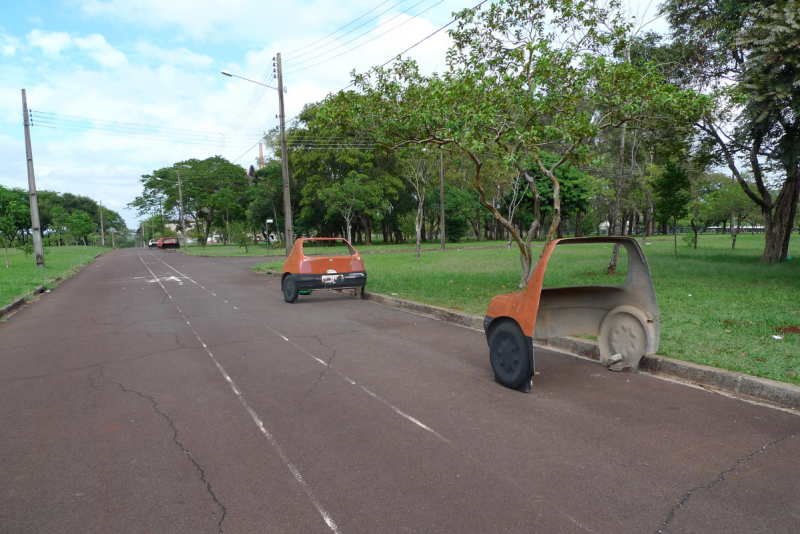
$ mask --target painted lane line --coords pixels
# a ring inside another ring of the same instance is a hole
[[[403,417],[427,431],[433,434],[444,442],[450,444],[451,442],[435,431],[415,418],[407,414],[365,387],[358,384],[358,387],[377,400],[385,404],[399,415]]]
[[[350,384],[358,387],[374,399],[380,402],[388,407],[396,413],[406,419],[423,429],[431,433],[439,439],[448,444],[452,444],[449,440],[428,426],[396,407],[367,388],[359,384],[354,380],[345,374],[331,367],[328,363],[314,355],[304,348],[291,341],[271,328],[266,326],[267,329],[272,331],[284,339],[289,343],[328,369],[341,377]]]
[[[379,396],[353,380],[339,371],[334,369],[326,362],[290,340],[285,336],[268,326],[265,326],[267,330],[272,332],[303,352],[322,365],[330,369],[343,378],[352,385],[358,387],[375,399],[388,407],[399,415],[423,429],[431,433],[445,443],[451,443],[449,440],[434,430],[417,419],[399,409]],[[159,258],[156,258],[162,263],[180,275],[198,285],[193,279],[176,269]],[[207,291],[227,304],[231,303],[208,290]]]
[[[216,298],[218,298],[227,304],[231,305],[235,310],[240,311],[240,309],[232,304],[224,298],[220,297],[187,275],[179,271],[161,259],[159,258],[155,258],[157,259],[166,266],[181,276],[185,278],[209,293]]]
[[[335,534],[340,534],[340,531],[330,515],[324,508],[305,480],[296,466],[290,461],[277,441],[265,426],[261,418],[247,402],[241,392],[225,369],[216,359],[186,318],[180,309],[176,304],[176,308],[195,336],[201,344],[234,393],[251,417],[254,422],[292,474],[296,480],[305,491],[309,499],[330,529]],[[140,257],[146,268],[155,276],[140,255]],[[163,291],[169,296],[168,290],[159,282]]]

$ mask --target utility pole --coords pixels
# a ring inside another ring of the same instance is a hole
[[[282,160],[283,198],[284,201],[285,225],[286,257],[288,257],[294,242],[293,227],[293,222],[290,192],[290,180],[288,162],[288,155],[285,125],[284,96],[284,89],[282,77],[282,71],[281,54],[277,53],[276,57],[279,99],[279,113]]]
[[[102,201],[100,201],[100,218],[101,240],[101,247],[105,247],[104,232],[104,227],[103,212]]]
[[[26,89],[21,89],[24,125],[24,134],[26,146],[27,169],[29,186],[31,222],[35,259],[37,268],[45,268],[45,264],[42,237],[39,214],[32,153],[29,124],[26,94]]]
[[[220,73],[229,77],[236,77],[250,82],[277,90],[279,94],[279,107],[280,131],[283,190],[283,194],[285,221],[285,226],[286,256],[288,257],[294,242],[293,225],[290,190],[290,177],[288,163],[288,155],[285,124],[284,95],[285,89],[283,85],[282,72],[281,54],[277,53],[275,58],[277,74],[278,84],[277,88],[233,74],[225,69]]]
[[[444,195],[444,183],[443,160],[443,152],[441,144],[440,147],[440,234],[441,242],[440,249],[445,251],[445,218]]]
[[[184,251],[188,254],[188,249],[186,228],[184,214],[184,210],[182,192],[182,185],[180,176],[180,172],[181,171],[177,170],[177,176],[179,192],[180,211],[180,215],[182,230],[184,238]]]

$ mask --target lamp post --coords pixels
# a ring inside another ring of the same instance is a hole
[[[279,87],[277,88],[233,74],[226,70],[221,71],[222,74],[229,77],[234,77],[276,90],[279,95],[279,111],[282,170],[284,212],[285,216],[285,226],[286,256],[288,257],[294,241],[292,212],[290,194],[290,185],[287,144],[285,126],[285,119],[282,74],[281,56],[279,52],[276,57],[277,62],[278,82]]]

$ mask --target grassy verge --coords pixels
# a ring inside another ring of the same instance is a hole
[[[800,241],[794,236],[790,253],[794,260],[778,265],[764,265],[759,261],[763,248],[763,236],[739,235],[736,251],[730,251],[730,236],[701,236],[697,251],[679,241],[676,260],[671,237],[658,236],[645,247],[656,290],[661,316],[661,338],[659,354],[666,356],[787,382],[800,384],[800,334],[791,331],[800,328]],[[367,290],[483,316],[492,296],[518,289],[520,273],[518,251],[504,249],[472,250],[467,247],[450,247],[446,252],[425,252],[418,263],[413,260],[413,253],[382,254],[360,247],[369,275]],[[548,267],[544,286],[600,284],[617,284],[623,279],[621,274],[611,277],[605,274],[612,247],[558,247]],[[280,269],[282,262],[276,261],[258,267]]]
[[[29,293],[39,286],[44,286],[49,289],[58,285],[57,279],[62,280],[71,276],[82,266],[92,262],[95,257],[108,249],[97,247],[68,246],[66,247],[45,247],[45,269],[37,269],[33,255],[26,257],[24,253],[16,249],[9,249],[9,268],[5,268],[5,252],[0,250],[1,261],[0,266],[0,308]]]
[[[188,254],[193,255],[222,256],[265,256],[284,255],[286,250],[282,247],[271,246],[268,255],[266,244],[261,243],[249,246],[249,251],[246,252],[244,247],[240,247],[235,244],[208,244],[204,247],[194,244],[188,246]],[[385,253],[390,252],[414,252],[414,243],[384,243],[380,241],[373,241],[373,245],[354,244],[357,250],[364,253],[373,252]],[[458,243],[447,243],[446,248],[451,249],[472,248],[505,246],[508,242],[502,241],[479,241],[474,240],[463,240]],[[440,246],[439,242],[430,241],[421,245],[422,251],[438,250]]]

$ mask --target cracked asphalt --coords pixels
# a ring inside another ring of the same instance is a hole
[[[800,522],[800,416],[643,375],[611,373],[594,362],[537,348],[533,392],[525,395],[494,384],[483,333],[333,293],[316,292],[291,305],[283,303],[279,279],[247,271],[259,258],[195,258],[139,248],[109,252],[53,291],[28,304],[0,324],[0,533],[485,533],[795,533]]]

